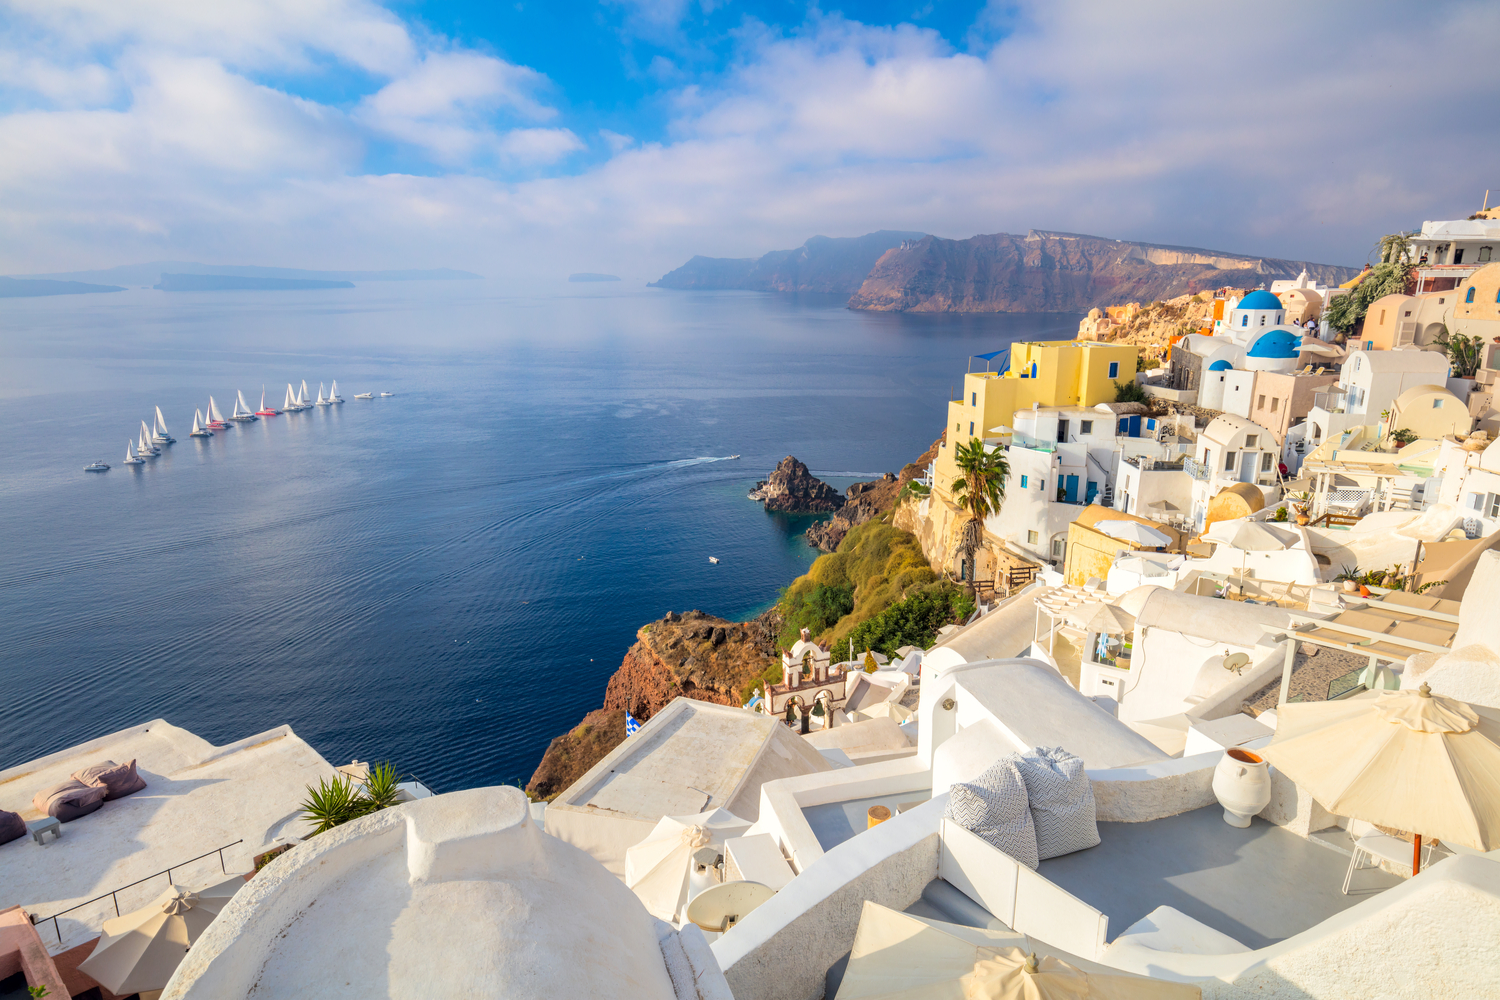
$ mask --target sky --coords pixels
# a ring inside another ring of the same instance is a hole
[[[1500,3],[1186,2],[916,0],[834,3],[722,0],[391,0],[0,0],[0,274],[43,273],[163,259],[313,268],[454,267],[523,280],[595,270],[648,281],[696,254],[742,257],[798,245],[813,235],[852,236],[886,227],[953,238],[1037,228],[1352,265],[1362,264],[1380,234],[1477,211],[1488,187],[1500,201]]]

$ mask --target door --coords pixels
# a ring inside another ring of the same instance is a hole
[[[1138,415],[1134,415],[1129,418],[1129,426],[1128,437],[1138,438],[1140,436],[1141,422],[1141,417]]]
[[[1085,499],[1085,504],[1092,504],[1097,496],[1099,487],[1097,481],[1087,481]]]
[[[1074,504],[1078,503],[1078,495],[1079,477],[1076,475],[1067,475],[1065,481],[1065,498],[1067,503]]]
[[[1248,450],[1241,453],[1241,463],[1239,481],[1247,483],[1255,483],[1256,475],[1256,468],[1260,453]]]
[[[1065,443],[1068,441],[1069,429],[1069,421],[1065,419],[1059,419],[1057,429],[1057,435],[1056,439],[1058,443]]]

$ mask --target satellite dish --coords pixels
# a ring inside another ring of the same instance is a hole
[[[750,881],[729,881],[704,890],[689,903],[685,915],[686,920],[695,924],[705,931],[724,932],[732,927],[746,915],[775,895],[775,890],[761,883]]]
[[[1250,656],[1243,652],[1238,652],[1226,656],[1223,664],[1225,669],[1237,674],[1247,666],[1250,662]]]

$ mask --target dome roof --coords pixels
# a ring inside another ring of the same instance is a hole
[[[1232,365],[1227,360],[1221,359],[1209,364],[1209,371],[1222,371],[1232,369]]]
[[[1299,353],[1300,338],[1289,331],[1282,329],[1274,329],[1259,337],[1248,353],[1247,357],[1284,359],[1297,357]]]
[[[1281,301],[1274,295],[1264,290],[1256,290],[1243,297],[1234,308],[1238,310],[1264,310],[1268,309],[1275,310],[1283,308]]]

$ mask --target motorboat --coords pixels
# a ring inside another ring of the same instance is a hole
[[[259,419],[244,400],[242,392],[237,390],[235,406],[230,418],[231,421],[243,423],[253,422]]]
[[[147,426],[142,420],[140,434],[137,446],[137,452],[140,457],[155,457],[161,455],[161,449],[154,444],[151,430]]]
[[[189,437],[200,438],[204,438],[213,436],[213,432],[202,425],[199,411],[195,409],[193,424]]]
[[[111,466],[101,460],[97,460],[84,467],[84,472],[106,472],[110,470]],[[130,446],[127,442],[127,448]]]
[[[268,406],[265,401],[265,388],[263,384],[262,394],[260,404],[260,409],[256,411],[255,415],[260,416],[276,416],[281,414],[281,411]]]
[[[716,557],[710,556],[708,558],[710,563],[715,565],[719,564],[720,560]]]
[[[383,391],[378,394],[382,398],[386,398],[394,396],[395,394],[391,392]]]
[[[366,392],[364,393],[356,394],[354,398],[359,399],[373,399],[375,395],[371,392]]]
[[[330,394],[327,402],[331,404],[338,403],[343,403],[344,401],[338,394],[337,383],[335,379],[332,383]]]
[[[127,438],[127,448],[123,464],[128,466],[141,465],[145,464],[143,459],[136,456],[132,449],[132,444]]]
[[[169,445],[175,443],[175,438],[171,437],[166,425],[165,420],[159,405],[155,409],[155,420],[153,426],[153,435],[152,439],[154,443]]]
[[[206,420],[205,426],[209,429],[214,430],[227,429],[230,425],[219,410],[213,397],[210,395],[207,412],[205,412]]]
[[[729,460],[737,460],[741,458],[740,454],[736,454],[729,456]]]
[[[314,402],[314,406],[326,406],[330,404],[330,400],[324,397],[323,388],[323,383],[320,382],[320,385],[317,397]]]

